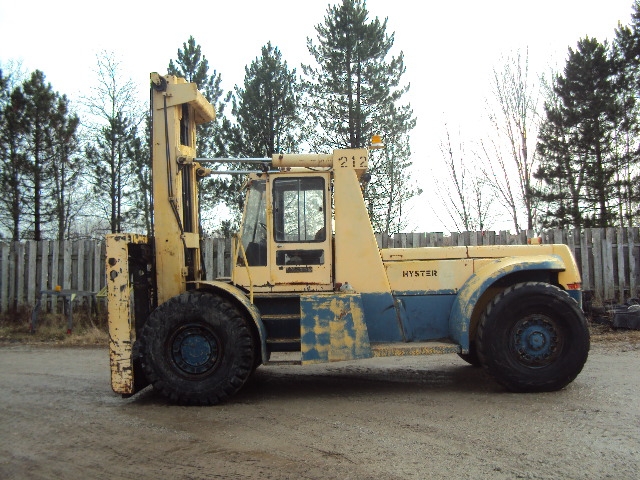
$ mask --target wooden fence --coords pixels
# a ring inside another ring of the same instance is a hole
[[[573,254],[581,273],[583,290],[592,292],[595,304],[610,301],[623,303],[630,298],[638,298],[640,282],[640,248],[639,227],[626,228],[586,229],[581,231],[556,229],[543,232],[540,236],[544,244],[561,243],[568,245]],[[403,233],[388,237],[377,235],[378,245],[384,248],[401,247],[489,245],[523,245],[527,243],[527,239],[535,236],[533,232],[521,232],[518,236],[504,231],[498,231],[453,233],[446,237],[441,232],[429,233]]]
[[[32,308],[35,304],[39,292],[43,290],[54,290],[58,285],[64,290],[73,290],[98,292],[106,285],[105,266],[105,243],[89,240],[79,241],[32,241],[5,243],[0,243],[0,311],[4,312],[18,308]],[[205,270],[207,280],[230,275],[230,258],[231,244],[230,239],[218,238],[209,238],[204,240],[203,251]],[[60,300],[53,296],[49,299],[49,304],[54,309]]]
[[[103,242],[84,240],[80,241],[31,241],[7,243],[0,243],[0,311],[4,312],[21,307],[32,308],[40,290],[53,290],[58,284],[61,288],[99,292],[105,285],[105,248]],[[547,231],[542,234],[542,243],[563,243],[568,245],[572,251],[582,275],[583,289],[593,292],[595,302],[612,301],[623,302],[631,297],[637,297],[640,284],[640,246],[639,229],[635,227],[614,229],[556,230]],[[430,233],[405,233],[392,236],[376,235],[378,243],[382,248],[466,245],[511,245],[526,244],[528,238],[533,236],[532,232],[523,232],[519,235],[513,235],[507,232],[487,232],[453,233],[447,236],[440,232]],[[222,238],[206,238],[203,244],[203,255],[206,279],[229,276],[231,267],[230,240]],[[51,299],[51,307],[57,306],[55,297]]]

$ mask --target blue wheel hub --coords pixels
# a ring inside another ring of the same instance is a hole
[[[547,317],[543,315],[531,315],[520,320],[515,326],[513,332],[513,346],[521,362],[531,366],[544,366],[552,362],[555,358],[558,352],[558,334],[555,324]]]
[[[172,337],[169,345],[171,353],[171,357],[175,365],[183,372],[190,375],[202,375],[214,370],[220,356],[220,349],[217,337],[212,331],[205,327],[198,325],[188,325],[178,331]]]

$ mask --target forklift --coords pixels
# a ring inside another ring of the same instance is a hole
[[[455,353],[472,365],[482,367],[508,390],[518,392],[556,391],[575,380],[587,359],[590,344],[588,328],[582,309],[581,278],[574,258],[566,245],[466,246],[379,249],[361,191],[370,180],[369,159],[382,142],[376,137],[369,148],[336,150],[325,154],[274,154],[270,159],[237,159],[259,167],[247,174],[245,207],[240,229],[233,241],[231,277],[205,281],[201,248],[198,196],[199,180],[215,172],[210,165],[231,160],[196,158],[196,125],[214,120],[214,109],[193,84],[174,76],[151,73],[153,212],[154,223],[152,236],[123,233],[106,235],[106,261],[111,382],[114,392],[129,397],[150,384],[174,404],[212,405],[224,402],[241,389],[253,372],[276,352],[290,352],[301,365],[388,356]]]

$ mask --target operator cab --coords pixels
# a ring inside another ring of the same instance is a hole
[[[332,265],[330,172],[326,171],[306,171],[263,174],[251,174],[248,181],[245,209],[239,237],[241,242],[237,249],[233,278],[234,283],[257,292],[300,291],[329,291],[333,289],[333,272]]]

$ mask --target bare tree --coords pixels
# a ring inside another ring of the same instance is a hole
[[[488,228],[491,216],[490,209],[492,202],[492,197],[487,194],[486,189],[487,185],[483,175],[474,168],[475,163],[473,157],[469,162],[465,149],[464,143],[460,142],[454,147],[448,127],[446,133],[446,139],[440,143],[440,148],[448,176],[448,182],[436,181],[436,189],[442,201],[443,206],[449,217],[458,231],[484,230]]]
[[[111,233],[121,232],[128,207],[128,194],[135,187],[132,169],[138,135],[138,128],[143,118],[143,110],[136,99],[136,90],[132,79],[123,78],[120,62],[110,53],[104,51],[97,55],[97,82],[90,97],[84,99],[84,103],[93,117],[93,121],[89,126],[89,140],[86,150],[88,163],[92,166],[90,180],[98,204],[97,209],[102,210],[109,219]]]
[[[366,186],[364,191],[371,220],[375,231],[385,234],[385,238],[392,234],[401,232],[407,225],[407,206],[410,199],[421,194],[422,190],[410,174],[411,160],[411,152],[409,135],[403,128],[394,128],[395,122],[390,122],[390,126],[384,133],[385,148],[376,151],[369,157],[369,170],[371,174],[371,182]],[[393,119],[397,112],[396,107],[390,106],[387,111],[389,117]]]
[[[520,213],[524,211],[527,229],[532,229],[535,223],[536,207],[534,198],[531,194],[536,158],[535,144],[537,128],[537,114],[538,96],[537,87],[529,78],[528,50],[523,56],[519,51],[503,59],[501,67],[493,69],[493,102],[488,102],[488,116],[492,128],[490,140],[480,142],[482,154],[486,160],[484,171],[485,178],[492,186],[500,202],[509,213],[516,232],[521,231]]]

